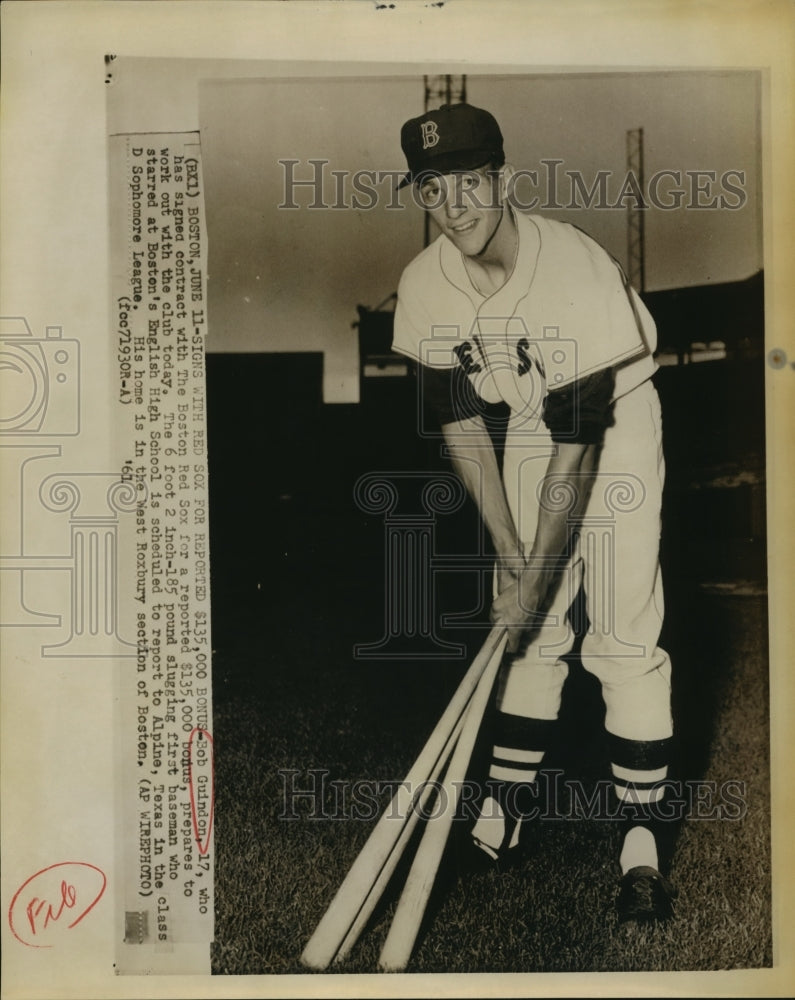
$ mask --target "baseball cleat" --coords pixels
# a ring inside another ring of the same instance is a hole
[[[472,853],[476,855],[482,855],[485,863],[483,867],[494,869],[498,871],[507,871],[519,865],[524,853],[518,844],[512,846],[504,845],[496,850],[490,846],[482,843],[475,838],[472,838]]]
[[[617,913],[620,922],[633,920],[640,923],[661,922],[671,919],[675,913],[673,903],[676,893],[672,885],[654,868],[646,866],[638,866],[629,870],[621,879],[616,904]]]
[[[488,872],[502,873],[513,869],[521,863],[523,852],[517,847],[502,847],[496,850],[472,837],[466,837],[463,850],[458,853],[458,866],[459,874],[478,874]]]
[[[459,830],[452,840],[452,864],[457,878],[466,878],[473,875],[477,875],[504,870],[519,853],[517,849],[507,850],[503,848],[496,849],[484,843],[472,835],[471,831]]]
[[[496,848],[475,836],[473,831],[469,831],[457,838],[455,851],[459,874],[472,874],[492,871],[505,873],[521,864],[525,852],[520,844],[519,831],[516,827],[509,827],[503,837],[502,843]]]

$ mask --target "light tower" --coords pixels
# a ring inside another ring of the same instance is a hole
[[[630,284],[640,293],[645,292],[645,218],[643,206],[636,200],[634,205],[629,204],[627,210],[627,271]],[[632,173],[637,181],[637,189],[643,196],[644,188],[643,129],[637,128],[626,131],[626,162],[628,174]]]
[[[456,76],[448,74],[443,75],[424,76],[424,87],[425,91],[424,108],[426,112],[438,105],[456,103],[466,103],[466,75]]]

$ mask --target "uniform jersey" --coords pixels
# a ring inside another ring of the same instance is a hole
[[[648,379],[655,370],[656,329],[653,320],[614,259],[594,240],[570,224],[517,213],[518,248],[515,265],[505,284],[490,297],[480,294],[468,276],[461,253],[442,235],[407,266],[399,284],[392,348],[433,370],[465,374],[478,398],[489,403],[506,402],[514,414],[541,416],[548,395],[610,368],[615,374],[612,397],[616,400]]]
[[[567,417],[572,396],[586,414],[592,409],[593,442],[600,445],[599,465],[581,529],[589,540],[570,551],[567,581],[559,584],[544,621],[522,653],[511,659],[499,698],[500,713],[545,723],[557,717],[569,653],[575,641],[567,610],[582,583],[590,628],[581,645],[580,661],[600,679],[606,710],[605,724],[609,733],[631,743],[633,761],[650,740],[667,740],[671,735],[669,657],[657,644],[662,623],[663,596],[658,558],[663,471],[659,402],[651,380],[655,368],[656,330],[652,318],[612,257],[595,241],[571,224],[515,213],[519,241],[515,265],[504,285],[488,298],[476,291],[460,251],[442,235],[407,266],[399,284],[392,348],[419,363],[419,376],[445,376],[456,398],[446,412],[448,420],[476,414],[478,402],[507,403],[510,409],[503,452],[502,479],[507,504],[526,555],[531,549],[538,525],[540,488]],[[569,440],[590,442],[576,413]],[[595,413],[606,404],[609,416]]]

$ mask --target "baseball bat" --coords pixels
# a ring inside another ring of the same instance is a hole
[[[426,781],[416,806],[412,808],[401,830],[398,838],[375,879],[350,928],[339,946],[333,961],[338,963],[346,956],[357,940],[394,872],[417,823],[438,783],[441,772],[448,762],[453,749],[460,736],[466,712],[462,712],[439,757]]]
[[[496,625],[491,631],[402,784],[398,788],[350,869],[300,956],[303,964],[313,969],[325,969],[334,959],[343,944],[349,949],[365,921],[357,919],[366,906],[369,915],[398,860],[411,832],[404,833],[408,818],[416,814],[417,788],[428,791],[428,779],[433,773],[439,774],[455,742],[456,731],[484,672],[490,663],[503,638],[504,628]]]
[[[465,777],[483,717],[500,664],[507,639],[505,628],[498,625],[493,631],[497,639],[466,711],[460,736],[453,751],[445,776],[442,793],[448,805],[443,814],[428,821],[398,904],[379,958],[379,967],[385,971],[398,971],[405,968],[412,952],[457,808],[461,785]]]

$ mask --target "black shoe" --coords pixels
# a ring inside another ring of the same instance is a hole
[[[487,872],[507,872],[517,867],[521,862],[523,853],[519,845],[508,847],[508,839],[504,840],[500,848],[496,850],[487,845],[482,844],[467,831],[455,841],[455,858],[458,875],[477,874]]]
[[[512,870],[520,864],[524,853],[519,843],[511,847],[506,842],[497,850],[482,844],[476,839],[472,837],[473,851],[484,856],[486,866],[501,872]]]
[[[629,870],[621,879],[616,904],[619,922],[633,920],[640,923],[661,922],[671,919],[675,913],[673,903],[676,893],[672,885],[654,868],[647,866],[638,866]]]

